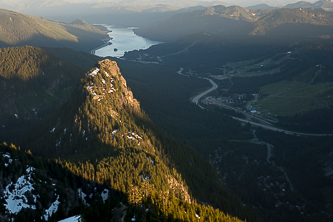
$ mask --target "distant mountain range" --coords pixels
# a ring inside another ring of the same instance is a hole
[[[106,23],[115,25],[128,26],[147,27],[155,25],[175,15],[198,10],[204,10],[207,8],[220,5],[227,6],[233,6],[234,4],[230,1],[190,1],[186,0],[176,1],[154,1],[150,0],[142,1],[137,0],[133,1],[128,0],[124,1],[87,2],[80,3],[72,1],[50,1],[32,0],[26,1],[19,0],[15,1],[5,1],[0,6],[1,7],[27,14],[31,15],[47,17],[67,22],[70,22],[78,18],[81,18],[91,23]],[[301,2],[285,6],[291,8],[309,8],[322,9],[328,11],[332,10],[333,7],[331,2],[322,0],[315,3]],[[269,3],[250,6],[248,1],[244,1],[249,9],[261,9],[270,10],[275,8],[270,5],[283,5],[283,2],[274,4]]]
[[[134,30],[138,34],[155,40],[166,41],[173,41],[182,36],[204,31],[210,33],[222,36],[243,38],[250,35],[264,35],[276,38],[284,38],[287,36],[293,38],[319,38],[332,36],[333,33],[331,28],[333,24],[333,17],[331,13],[313,9],[312,8],[306,9],[277,9],[273,10],[261,9],[249,9],[236,6],[224,7],[226,6],[215,6],[205,9],[176,15],[154,26],[144,29]]]
[[[333,2],[328,0],[321,0],[314,3],[310,3],[305,1],[300,1],[296,3],[292,4],[287,4],[289,5],[284,6],[284,8],[309,8],[318,9],[322,9],[326,11],[332,11],[333,9]]]
[[[82,20],[77,20],[71,23],[65,23],[40,17],[36,17],[2,9],[0,9],[0,18],[1,16],[0,25],[1,29],[0,36],[0,47],[26,45],[26,44],[38,46],[44,46],[67,47],[79,50],[89,51],[93,48],[103,44],[102,39],[108,38],[108,35],[96,27],[89,24]]]

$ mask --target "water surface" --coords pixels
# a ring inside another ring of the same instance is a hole
[[[122,57],[126,51],[131,51],[135,50],[146,49],[153,45],[160,44],[161,42],[154,41],[137,35],[133,32],[134,27],[122,28],[124,27],[117,27],[110,25],[103,25],[111,32],[107,32],[111,39],[112,38],[110,41],[111,45],[107,45],[103,47],[98,49],[95,51],[95,55],[102,57],[110,56],[115,57]]]

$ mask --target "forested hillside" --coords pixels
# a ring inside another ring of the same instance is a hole
[[[108,204],[112,203],[121,208],[126,220],[133,218],[145,221],[194,221],[199,218],[205,221],[238,221],[235,216],[243,220],[252,221],[261,220],[247,207],[242,205],[238,198],[230,194],[219,181],[216,173],[211,166],[189,147],[168,136],[156,127],[141,109],[139,103],[134,97],[115,62],[108,60],[102,60],[81,79],[81,85],[55,115],[28,132],[17,142],[23,150],[30,150],[33,155],[39,155],[49,158],[56,158],[56,163],[76,178],[81,178],[88,183],[95,183],[112,190]],[[100,203],[92,204],[90,208],[84,208],[83,217],[90,221],[97,218],[101,221],[116,216],[108,210],[110,205],[104,205]],[[90,191],[87,187],[84,192]]]
[[[266,221],[331,221],[330,195],[324,194],[332,188],[332,119],[331,115],[332,93],[332,67],[329,61],[332,56],[332,42],[330,38],[279,38],[279,36],[251,35],[245,39],[239,38],[230,39],[205,32],[181,37],[174,42],[154,46],[146,50],[133,51],[126,54],[125,58],[118,61],[129,84],[154,122],[171,134],[195,148],[199,152],[216,168],[222,181],[232,190],[240,196],[244,204],[252,206]],[[246,122],[253,117],[255,122],[265,119],[271,122],[266,125],[276,125],[279,129],[327,135],[327,137],[313,137],[306,134],[297,136],[263,130]],[[198,106],[191,104],[192,99],[214,85],[212,81],[218,85],[217,89],[204,96]],[[223,114],[230,116],[243,115],[244,123],[236,122]],[[282,33],[290,37],[294,34],[290,28],[290,32]],[[295,19],[304,13],[295,13]],[[246,110],[253,110],[259,113],[253,114]],[[289,22],[290,18],[280,18]],[[250,100],[251,107],[247,106]]]
[[[68,24],[53,20],[48,19],[41,17],[36,17],[22,14],[4,9],[0,9],[0,47],[19,46],[27,45],[54,47],[67,47],[82,51],[90,52],[91,49],[103,44],[102,39],[108,38],[108,35],[99,29],[80,20],[75,21],[72,23]]]
[[[84,72],[97,61],[98,57],[92,56],[72,51],[68,49],[48,49],[48,52],[44,49],[28,46],[22,47],[4,48],[0,49],[0,90],[1,94],[0,103],[0,140],[10,141],[40,121],[42,121],[59,108],[62,103],[66,101],[71,94],[74,88],[79,85],[79,80],[84,76]],[[68,57],[76,58],[72,59],[73,63],[59,58],[52,53],[61,55],[65,53]],[[84,64],[75,60],[81,60]]]

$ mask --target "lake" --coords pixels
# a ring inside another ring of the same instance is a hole
[[[107,45],[96,50],[95,51],[95,55],[102,57],[110,56],[115,57],[122,57],[126,51],[131,51],[135,50],[146,49],[153,45],[159,44],[162,42],[159,42],[147,39],[137,35],[133,32],[134,27],[122,28],[124,27],[118,27],[110,25],[102,25],[104,26],[110,31],[107,33],[111,39],[110,41],[111,45]]]

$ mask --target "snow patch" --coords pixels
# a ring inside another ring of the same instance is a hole
[[[110,190],[104,189],[101,194],[103,201],[104,204],[105,202],[108,198],[109,191]]]
[[[95,77],[93,76],[97,75],[100,69],[97,68],[98,69],[96,69],[92,72],[88,75]]]
[[[57,222],[77,222],[81,221],[81,215],[77,215],[75,216],[74,216],[64,219],[60,221]]]
[[[48,217],[50,216],[58,210],[58,207],[60,203],[59,200],[59,196],[58,194],[56,201],[52,203],[49,209],[47,209],[43,217],[44,217],[45,220],[48,221]]]
[[[10,154],[8,153],[2,155],[4,156],[2,157],[11,158]]]
[[[79,197],[85,205],[87,204],[85,198],[87,196],[83,191],[82,193],[82,188],[80,188],[79,187],[78,192]]]
[[[24,176],[19,177],[15,184],[12,182],[6,186],[6,189],[3,194],[3,198],[4,198],[6,203],[4,205],[7,211],[8,209],[9,213],[11,213],[16,214],[22,210],[22,208],[27,208],[36,209],[36,205],[30,205],[28,204],[28,200],[25,194],[34,190],[33,186],[31,182],[31,175],[33,172],[34,168],[28,166],[26,170],[27,175],[22,175]],[[33,195],[34,200],[37,199],[36,195]]]

